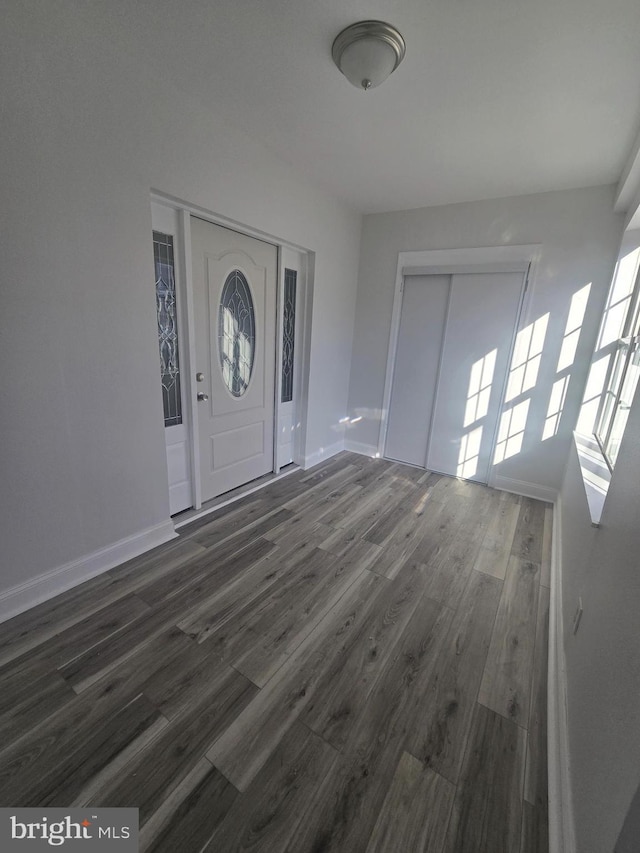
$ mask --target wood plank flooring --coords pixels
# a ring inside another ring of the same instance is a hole
[[[309,471],[298,471],[184,528],[177,540],[107,573],[0,626],[0,806],[131,806],[140,809],[141,850],[171,853],[286,853],[547,853],[546,675],[552,506],[395,463],[344,453]]]

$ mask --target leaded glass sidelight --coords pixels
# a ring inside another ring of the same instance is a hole
[[[283,403],[293,401],[293,381],[294,359],[296,300],[297,271],[285,268],[284,279],[283,324],[283,337],[281,399]]]
[[[223,379],[229,391],[236,397],[242,396],[247,389],[252,374],[255,352],[255,315],[252,297],[247,280],[242,272],[236,269],[229,274],[223,287],[220,302],[218,322],[218,333],[219,353]]]
[[[165,427],[179,425],[182,421],[177,315],[173,240],[172,236],[153,231],[157,320]]]

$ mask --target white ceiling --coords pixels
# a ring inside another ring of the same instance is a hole
[[[91,7],[112,36],[214,112],[257,138],[305,176],[362,212],[385,211],[615,182],[620,176],[640,127],[640,0],[313,0],[100,0]],[[402,65],[381,87],[366,94],[352,87],[331,62],[331,41],[343,27],[362,19],[382,19],[394,24],[405,37],[408,52]]]

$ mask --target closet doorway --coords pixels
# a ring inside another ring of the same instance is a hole
[[[520,314],[529,265],[526,261],[503,264],[431,268],[403,267],[396,309],[397,318],[390,347],[390,394],[384,440],[384,457],[482,483],[489,482],[498,425],[516,330]]]

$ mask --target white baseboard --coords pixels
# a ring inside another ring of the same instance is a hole
[[[322,447],[310,454],[304,457],[303,463],[301,467],[305,470],[312,467],[341,452],[345,449],[344,441],[342,438],[341,440],[332,444],[327,447]]]
[[[535,499],[553,503],[557,500],[558,492],[554,489],[525,481],[510,478],[499,475],[495,475],[490,479],[489,486],[501,490],[508,491],[512,493]]]
[[[549,853],[576,853],[570,773],[567,707],[567,681],[564,642],[562,600],[562,507],[560,497],[555,502],[552,538],[553,544],[551,566],[548,676],[548,737],[547,741],[548,761],[549,832]]]
[[[373,458],[378,458],[378,450],[377,446],[371,445],[356,441],[345,439],[344,448],[345,450]]]
[[[0,623],[5,621],[74,587],[122,563],[171,540],[177,536],[172,522],[168,520],[85,556],[4,591],[0,593]]]

